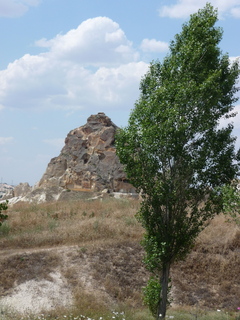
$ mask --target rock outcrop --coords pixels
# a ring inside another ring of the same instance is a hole
[[[114,145],[115,135],[117,127],[103,112],[96,115],[91,115],[87,120],[86,124],[69,132],[65,140],[65,144],[59,156],[51,159],[45,172],[38,184],[38,188],[53,187],[60,187],[65,189],[77,191],[104,192],[114,192],[131,193],[135,191],[132,185],[128,183],[124,170],[116,154],[116,149]]]
[[[28,194],[32,189],[28,183],[26,181],[25,183],[21,183],[14,188],[13,192],[13,196],[16,197],[24,196]]]
[[[51,159],[44,174],[41,179],[34,187],[30,187],[27,183],[21,183],[11,191],[8,196],[1,199],[2,202],[5,198],[9,199],[9,204],[13,204],[20,201],[33,202],[42,202],[85,199],[93,199],[101,197],[105,194],[112,194],[116,197],[120,197],[124,195],[138,196],[134,188],[127,180],[123,165],[120,162],[116,154],[116,149],[114,144],[117,127],[103,112],[96,115],[91,115],[87,120],[86,124],[69,132],[65,140],[65,145],[61,151],[59,156]]]

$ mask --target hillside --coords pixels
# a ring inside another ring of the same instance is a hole
[[[112,310],[122,308],[134,310],[143,310],[142,301],[142,288],[146,283],[148,275],[142,263],[143,251],[139,243],[144,232],[134,216],[139,206],[139,201],[131,199],[122,199],[118,200],[107,197],[100,200],[91,201],[83,200],[48,203],[38,205],[34,204],[18,203],[9,209],[9,219],[0,230],[0,285],[2,312],[7,312],[3,305],[11,307],[20,312],[38,313],[43,311],[54,314],[64,310],[80,310],[86,314],[90,314],[99,310]],[[239,307],[240,287],[240,231],[238,227],[225,221],[225,217],[220,216],[215,218],[207,228],[201,233],[193,250],[185,260],[174,265],[171,276],[172,280],[172,307],[177,308],[198,308],[202,310],[215,310],[219,309],[233,312]]]

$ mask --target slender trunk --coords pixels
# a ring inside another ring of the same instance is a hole
[[[160,299],[158,307],[156,320],[163,319],[165,319],[167,306],[168,291],[168,287],[170,268],[170,263],[168,262],[163,266],[161,279],[160,280],[161,286]]]

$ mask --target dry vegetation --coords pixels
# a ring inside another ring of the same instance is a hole
[[[217,307],[221,309],[233,310],[240,306],[240,228],[233,224],[227,223],[224,216],[217,216],[211,223],[200,235],[195,246],[184,262],[179,262],[174,269],[174,283],[176,290],[176,295],[181,303],[189,305],[196,305],[213,309]]]
[[[96,247],[98,242],[109,241],[112,243],[124,240],[134,240],[139,242],[142,234],[142,229],[135,219],[134,215],[139,205],[137,201],[119,200],[108,198],[102,201],[92,201],[83,200],[81,201],[46,203],[41,205],[20,203],[17,204],[9,210],[9,218],[7,223],[3,229],[0,244],[0,249],[9,248],[29,248],[77,244],[82,245],[87,242],[93,241]]]
[[[47,203],[39,205],[33,204],[19,203],[11,207],[8,211],[9,218],[0,229],[0,273],[0,292],[2,296],[8,295],[17,285],[33,279],[40,281],[45,278],[51,281],[51,274],[56,271],[60,272],[66,281],[66,286],[73,292],[74,300],[71,311],[79,314],[79,310],[89,316],[104,314],[106,320],[108,310],[124,310],[127,315],[126,319],[148,319],[152,318],[142,306],[142,288],[146,283],[148,276],[142,263],[143,251],[139,243],[142,238],[143,230],[135,218],[135,214],[139,206],[138,200],[106,198],[102,200],[88,201],[84,200]],[[174,265],[172,272],[172,292],[173,304],[172,315],[177,319],[192,319],[197,310],[200,319],[225,319],[222,312],[221,317],[204,318],[204,311],[219,309],[234,313],[240,305],[240,229],[235,224],[226,223],[223,215],[215,218],[207,228],[201,233],[193,250],[184,262],[180,262]],[[52,310],[49,319],[53,319],[57,312],[63,314],[66,310],[60,310],[58,305],[56,311]],[[173,308],[182,308],[177,317]],[[5,319],[17,319],[13,316]],[[184,318],[180,316],[182,311]]]

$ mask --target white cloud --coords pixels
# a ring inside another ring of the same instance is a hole
[[[177,0],[175,4],[162,6],[159,11],[159,15],[162,17],[179,18],[185,18],[189,16],[191,14],[198,11],[198,9],[202,8],[206,5],[207,1],[205,0]],[[218,8],[220,16],[222,16],[225,14],[231,14],[232,16],[237,18],[240,17],[239,13],[240,7],[240,0],[212,0],[211,3],[215,8]]]
[[[133,62],[128,64],[122,65],[116,68],[107,68],[105,67],[99,68],[97,72],[89,78],[90,82],[88,87],[91,88],[91,92],[94,94],[94,98],[96,102],[103,106],[107,103],[109,106],[113,105],[122,105],[123,101],[127,101],[131,100],[131,95],[135,96],[136,89],[138,89],[139,85],[139,81],[143,75],[147,71],[148,65],[142,62],[137,63]],[[89,91],[89,96],[91,94]]]
[[[0,137],[0,145],[4,145],[9,143],[13,141],[13,137]]]
[[[169,47],[168,48],[168,43],[160,41],[158,41],[155,39],[144,39],[141,44],[140,48],[145,52],[165,52],[167,51]]]
[[[231,56],[230,58],[229,56],[230,63],[232,63],[238,61],[240,64],[240,56],[234,56],[236,57]]]
[[[59,35],[49,40],[43,39],[37,44],[49,48],[47,52],[36,55],[28,54],[8,65],[7,69],[0,71],[0,104],[6,108],[34,108],[39,109],[48,108],[77,109],[93,107],[97,109],[102,106],[115,108],[120,106],[129,108],[129,103],[134,102],[138,95],[139,81],[148,68],[147,64],[138,60],[138,54],[132,47],[132,43],[128,40],[118,24],[108,18],[100,17],[84,21],[78,28],[74,29],[63,35]]]
[[[64,139],[62,138],[58,138],[54,139],[46,139],[42,141],[45,143],[46,143],[51,146],[59,150],[64,146]]]
[[[28,11],[28,9],[32,6],[37,6],[40,2],[40,0],[0,0],[0,16],[5,17],[17,17],[22,15]]]
[[[230,10],[232,11],[230,11],[233,17],[236,18],[240,18],[240,5],[239,7],[235,7]]]
[[[48,41],[45,39],[41,39],[35,43],[36,45],[44,47],[49,47],[51,54],[56,59],[73,61],[82,65],[106,65],[127,62],[138,59],[138,54],[133,50],[131,42],[126,37],[123,31],[122,31],[117,23],[106,17],[98,17],[93,19],[89,19],[81,23],[77,29],[73,29],[63,35],[59,34],[54,38]]]

